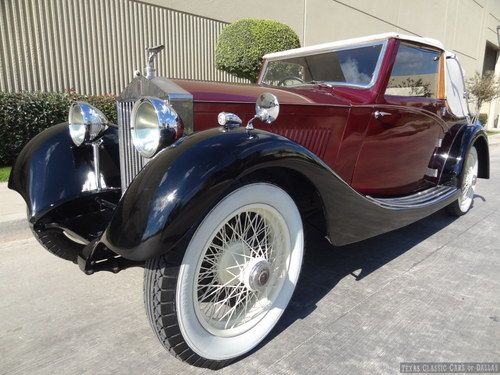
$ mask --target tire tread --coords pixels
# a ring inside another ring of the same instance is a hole
[[[179,327],[177,319],[175,302],[176,282],[179,271],[181,257],[174,248],[172,251],[165,255],[153,258],[147,261],[145,266],[144,281],[144,303],[148,319],[152,328],[161,344],[176,358],[191,365],[216,370],[228,365],[233,360],[218,361],[205,358],[199,355],[190,349],[183,337]]]
[[[83,246],[75,243],[64,236],[64,234],[57,232],[48,230],[46,231],[37,231],[32,229],[33,234],[40,244],[48,251],[54,255],[60,258],[76,263],[78,254]]]

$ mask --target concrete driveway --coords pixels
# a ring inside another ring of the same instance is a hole
[[[291,374],[333,373],[350,374],[398,374],[401,362],[500,362],[500,145],[491,148],[492,180],[480,180],[472,212],[455,220],[440,212],[406,228],[357,244],[339,248],[331,248],[326,241],[318,238],[310,242],[300,284],[291,304],[271,338],[250,356],[218,372],[237,375],[262,373]],[[7,196],[3,185],[0,190],[2,204],[0,230],[0,373],[18,374],[25,373],[61,374],[90,373],[171,374],[212,372],[187,366],[170,356],[160,345],[148,325],[142,303],[142,268],[124,270],[118,274],[102,273],[86,276],[74,265],[56,258],[44,250],[32,237],[23,220],[24,206],[15,194]]]

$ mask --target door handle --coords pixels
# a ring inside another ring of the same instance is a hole
[[[391,116],[392,114],[388,112],[386,112],[375,110],[377,111],[373,112],[373,117],[374,115],[375,119],[379,119],[386,116]]]

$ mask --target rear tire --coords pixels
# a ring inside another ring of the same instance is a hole
[[[478,171],[478,155],[476,147],[472,146],[467,154],[460,178],[460,187],[461,193],[458,199],[445,208],[450,215],[459,217],[465,215],[471,208],[473,204],[473,200],[477,181]]]
[[[298,279],[303,258],[304,240],[303,226],[299,210],[291,197],[278,186],[267,183],[252,183],[238,188],[219,202],[198,226],[188,245],[147,261],[144,278],[144,300],[147,314],[151,327],[164,347],[179,359],[195,366],[218,369],[249,352],[263,340],[278,322],[292,295]]]

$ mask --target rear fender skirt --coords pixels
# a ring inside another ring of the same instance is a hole
[[[466,155],[472,146],[476,145],[479,157],[479,165],[478,178],[489,178],[490,168],[488,140],[487,135],[482,126],[478,123],[471,125],[465,125],[460,128],[456,135],[448,153],[444,156],[445,160],[439,184],[448,184],[454,186],[458,186],[461,173]]]
[[[329,237],[334,245],[342,245],[362,240],[406,225],[422,218],[450,203],[454,197],[448,197],[430,205],[389,208],[378,202],[359,194],[343,181],[318,157],[303,147],[279,135],[259,130],[253,131],[251,138],[245,130],[240,128],[225,132],[218,128],[195,133],[182,139],[172,146],[160,152],[145,166],[132,182],[119,203],[112,219],[101,240],[108,248],[128,259],[140,261],[162,254],[179,244],[188,240],[199,223],[220,199],[232,191],[237,181],[254,172],[268,168],[285,168],[300,173],[315,186],[321,198]]]
[[[96,189],[92,145],[75,146],[70,137],[67,123],[61,123],[45,130],[32,139],[21,151],[13,167],[9,180],[9,188],[21,194],[27,204],[29,221],[33,224],[46,214],[64,204],[87,196],[120,190],[120,184],[119,159],[117,129],[113,126],[109,126],[102,138],[100,149],[101,191]]]

